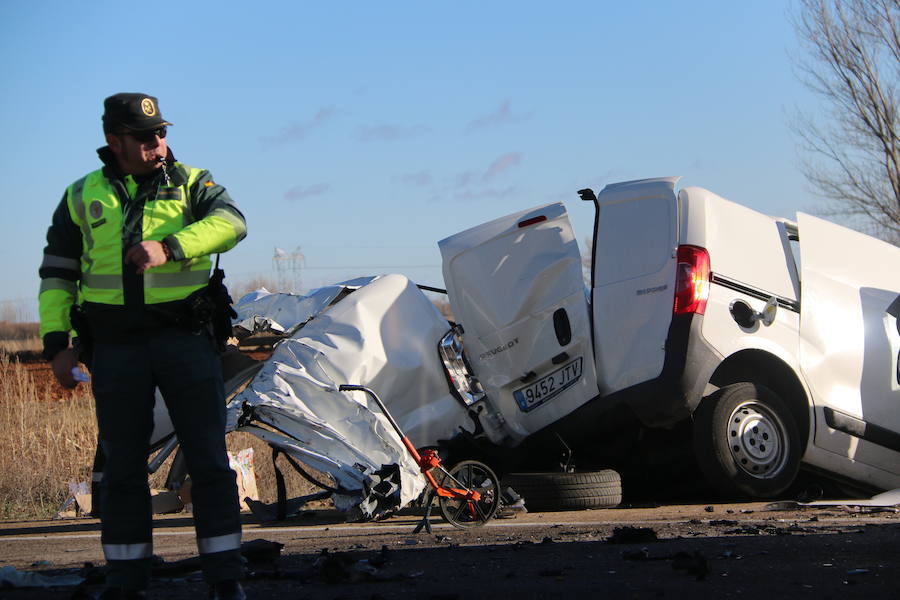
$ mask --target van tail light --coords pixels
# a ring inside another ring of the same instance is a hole
[[[681,245],[677,251],[676,284],[673,310],[674,314],[687,314],[691,313],[704,314],[709,294],[710,276],[710,263],[709,254],[706,249],[697,246]]]
[[[533,217],[522,221],[518,223],[518,227],[521,228],[527,227],[534,224],[548,220],[545,215],[538,215],[540,216]]]

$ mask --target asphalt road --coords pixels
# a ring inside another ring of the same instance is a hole
[[[419,517],[409,512],[378,523],[347,524],[333,511],[309,511],[289,521],[265,525],[246,515],[243,537],[249,560],[245,587],[249,598],[429,598],[447,600],[459,598],[631,598],[900,598],[900,513],[843,507],[771,511],[762,503],[679,505],[556,513],[533,513],[491,522],[488,526],[462,531],[453,529],[434,518],[434,534],[411,532]],[[102,566],[98,521],[91,519],[0,523],[0,566],[53,575],[77,573],[87,561]],[[165,561],[158,564],[151,589],[154,598],[205,598],[205,588],[193,565],[194,539],[190,516],[157,517],[154,535],[155,552]],[[0,589],[0,598],[15,599],[93,597],[103,588],[97,578],[80,587]],[[89,569],[82,572],[95,579],[102,571]]]

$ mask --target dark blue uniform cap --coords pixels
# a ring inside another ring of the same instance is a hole
[[[134,131],[144,131],[156,129],[163,126],[173,125],[163,118],[159,109],[157,98],[146,94],[136,93],[119,93],[104,99],[104,113],[102,117],[104,132],[113,132],[122,128]]]

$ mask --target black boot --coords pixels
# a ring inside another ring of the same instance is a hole
[[[213,600],[246,600],[246,596],[240,583],[235,580],[226,580],[209,585],[209,598]]]

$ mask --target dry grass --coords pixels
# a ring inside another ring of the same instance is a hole
[[[0,486],[0,519],[40,519],[52,517],[68,495],[68,481],[90,481],[97,433],[93,399],[87,386],[81,385],[73,392],[59,392],[58,388],[36,382],[34,374],[7,353],[0,352]],[[276,501],[275,477],[268,445],[250,434],[239,432],[227,435],[228,449],[233,451],[253,447],[257,486],[261,501],[268,503]],[[283,458],[278,461],[285,478],[289,498],[310,494],[317,490],[290,467]],[[163,487],[171,458],[150,479],[151,487]],[[327,483],[323,475],[314,474]]]
[[[37,334],[38,324],[0,321],[0,457],[0,519],[38,519],[51,517],[69,495],[68,482],[90,481],[97,434],[93,400],[89,386],[81,385],[73,392],[67,392],[42,380],[35,381],[35,374],[19,361],[17,357],[40,352],[42,346]],[[249,434],[238,432],[227,436],[227,447],[234,452],[251,446],[254,450],[254,463],[260,500],[267,503],[276,501],[275,476],[268,444]],[[288,498],[306,495],[318,490],[299,475],[281,458],[279,464],[286,481]],[[163,488],[172,457],[149,479],[152,487]],[[261,281],[250,282],[254,289],[269,282]],[[37,377],[53,377],[47,370],[42,370]],[[313,472],[314,476],[325,482],[329,481],[326,476]]]
[[[0,352],[4,352],[8,354],[12,354],[20,352],[39,352],[42,348],[41,340],[38,336],[39,323],[21,323],[6,321],[0,321]]]
[[[9,355],[13,355],[21,353],[39,353],[42,349],[42,344],[39,338],[35,337],[30,339],[20,340],[0,340],[0,352]]]
[[[37,339],[39,331],[39,323],[24,323],[5,321],[0,321],[0,340],[22,340]]]
[[[46,518],[52,515],[68,495],[67,481],[89,480],[96,436],[93,399],[83,385],[63,399],[51,397],[51,388],[37,385],[32,374],[21,363],[0,352],[0,450],[2,457],[0,464],[0,519]]]

